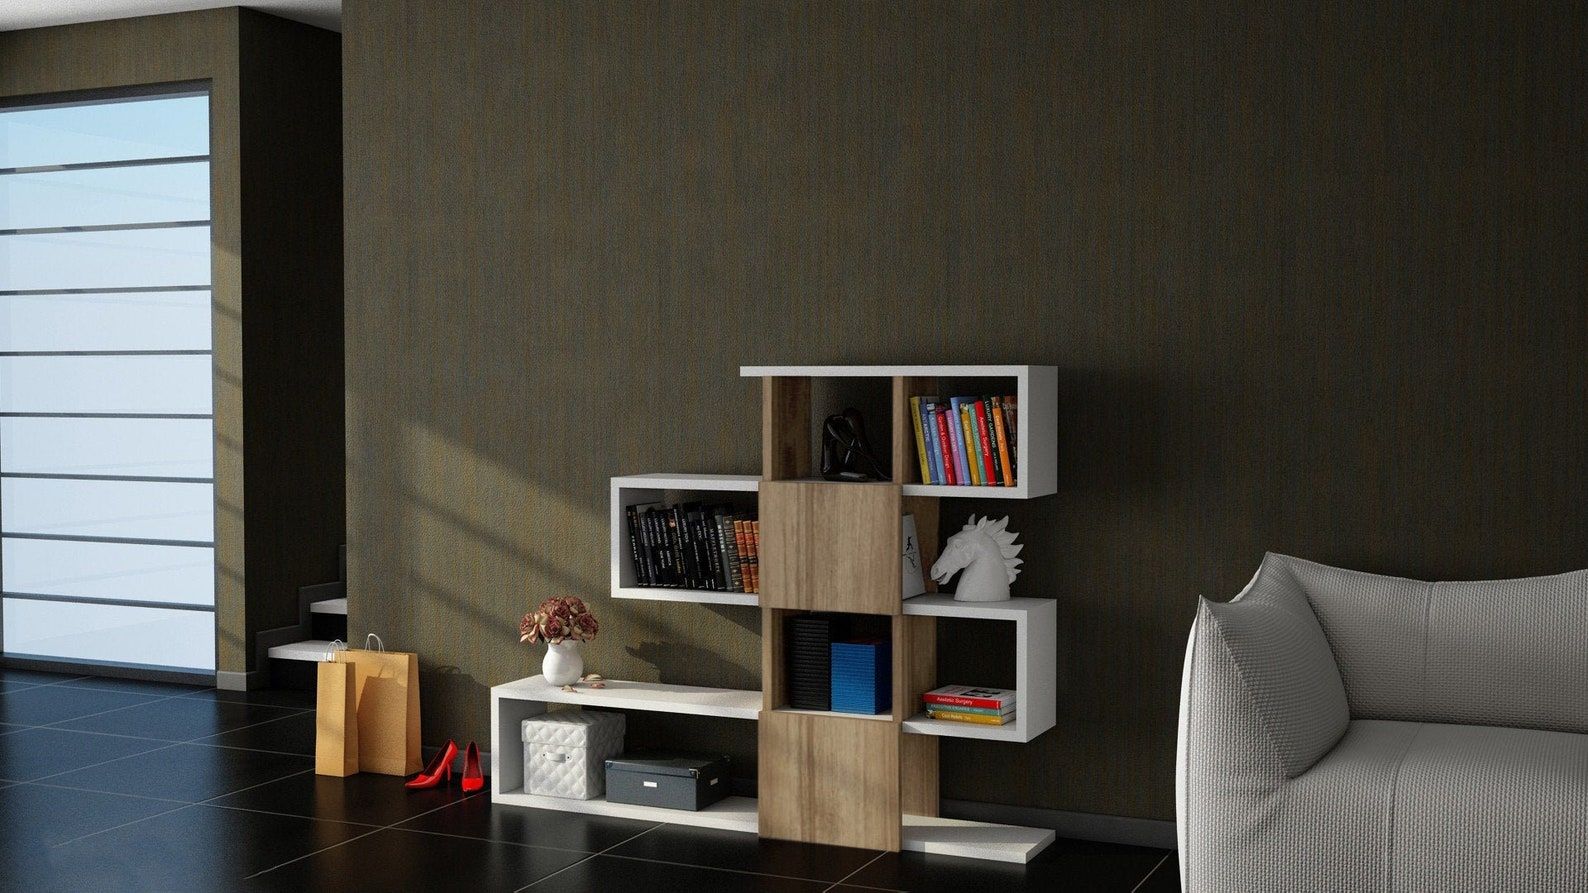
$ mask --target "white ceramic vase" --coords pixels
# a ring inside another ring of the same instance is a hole
[[[542,665],[542,672],[548,683],[558,686],[573,684],[583,676],[583,662],[578,641],[570,641],[548,643],[548,650]]]

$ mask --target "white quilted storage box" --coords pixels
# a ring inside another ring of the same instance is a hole
[[[620,713],[573,710],[563,710],[524,720],[522,724],[522,738],[524,745],[524,789],[526,793],[572,799],[594,799],[605,793],[604,765],[606,760],[622,753],[626,717]]]

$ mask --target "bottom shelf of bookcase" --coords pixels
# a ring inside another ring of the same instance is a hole
[[[1022,864],[1031,860],[1056,839],[1054,831],[955,819],[906,815],[903,819],[902,849],[907,851]],[[735,831],[754,834],[758,831],[757,799],[733,796],[697,812],[607,802],[605,798],[579,800],[528,794],[521,789],[492,793],[494,804],[590,814],[620,818]]]

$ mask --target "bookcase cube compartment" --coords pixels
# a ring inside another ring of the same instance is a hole
[[[957,602],[951,596],[928,594],[907,601],[904,608],[906,619],[949,618],[1005,621],[1011,624],[1014,637],[1016,708],[1014,721],[998,727],[929,719],[921,705],[920,694],[937,686],[935,682],[928,684],[919,676],[916,685],[926,687],[916,693],[902,726],[906,734],[945,736],[1026,743],[1054,726],[1056,719],[1056,615],[1057,603],[1055,599],[1016,598],[1000,602]],[[953,682],[975,683],[979,680],[949,680]]]
[[[741,510],[755,511],[759,477],[751,475],[729,475],[652,473],[611,478],[610,552],[611,556],[611,591],[614,598],[755,606],[760,601],[755,593],[748,593],[638,585],[640,578],[629,536],[627,508],[651,503],[692,501],[728,503]]]

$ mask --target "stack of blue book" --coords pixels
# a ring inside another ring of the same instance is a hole
[[[872,715],[888,712],[892,708],[891,645],[884,641],[858,641],[854,642],[836,642],[831,645],[831,711]]]

